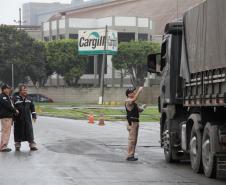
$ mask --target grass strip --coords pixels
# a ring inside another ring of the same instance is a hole
[[[121,108],[117,109],[117,108],[112,109],[112,107],[108,107],[88,108],[78,107],[74,109],[72,108],[73,106],[69,104],[66,105],[70,108],[66,109],[65,108],[65,104],[38,104],[36,106],[38,114],[39,115],[51,116],[69,118],[80,120],[88,120],[89,113],[93,113],[95,120],[99,120],[100,114],[104,115],[105,120],[110,121],[126,121],[126,112],[125,110]],[[147,107],[144,112],[140,114],[140,121],[143,122],[154,122],[159,121],[160,117],[160,115],[156,107]],[[63,109],[60,108],[64,107],[63,108]]]

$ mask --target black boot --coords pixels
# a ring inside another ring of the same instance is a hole
[[[126,160],[129,161],[137,161],[139,159],[134,157],[134,156],[130,157],[127,157]]]

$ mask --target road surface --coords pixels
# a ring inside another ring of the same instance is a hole
[[[36,152],[30,152],[27,143],[23,143],[22,147],[20,152],[0,153],[0,185],[153,185],[225,185],[226,180],[214,180],[206,178],[204,175],[195,174],[190,168],[189,163],[171,164],[165,163],[162,150],[159,146],[159,127],[158,123],[141,123],[137,151],[139,161],[135,162],[128,162],[125,160],[126,156],[127,140],[128,135],[125,122],[107,122],[105,126],[91,125],[84,121],[43,117],[39,117],[38,121],[34,125],[35,138],[40,150]],[[13,148],[13,137],[11,136],[9,147]]]

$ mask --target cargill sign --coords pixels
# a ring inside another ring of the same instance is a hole
[[[105,29],[100,29],[98,30],[80,30],[79,33],[79,38],[78,42],[79,54],[82,55],[95,55],[104,54],[112,55],[116,53],[118,49],[118,35],[116,31],[112,30],[108,30],[107,35],[106,51],[105,48],[104,48],[106,40],[105,35]]]

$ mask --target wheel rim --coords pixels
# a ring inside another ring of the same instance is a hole
[[[198,148],[197,143],[197,137],[195,136],[193,136],[190,142],[190,156],[192,161],[195,161],[197,157],[197,152]]]
[[[210,143],[210,139],[208,137],[203,143],[202,148],[203,156],[202,154],[203,160],[203,164],[204,168],[208,168],[209,165],[210,167],[211,157]]]

